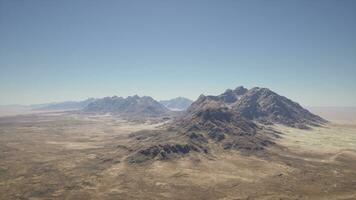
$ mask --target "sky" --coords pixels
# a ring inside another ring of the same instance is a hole
[[[91,97],[142,95],[148,95],[159,100],[183,96],[194,100],[201,94],[217,95],[229,88],[234,88],[240,85],[247,87],[266,87],[303,105],[310,106],[356,106],[356,1],[352,0],[219,0],[212,1],[208,0],[120,0],[65,0],[57,1],[35,0],[0,0],[0,104],[32,104],[70,100],[81,100]]]

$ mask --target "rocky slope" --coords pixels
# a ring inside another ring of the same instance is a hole
[[[131,135],[134,140],[140,142],[135,152],[129,158],[129,162],[134,163],[139,163],[151,160],[163,160],[180,157],[189,154],[198,154],[210,156],[220,150],[225,151],[229,150],[238,151],[245,154],[254,154],[256,155],[265,150],[267,146],[274,144],[273,140],[279,136],[272,131],[264,129],[253,122],[244,118],[228,108],[211,106],[197,112],[187,114],[185,117],[170,124],[167,130],[156,132],[140,132]]]
[[[146,96],[140,97],[136,95],[134,96],[130,96],[126,98],[114,96],[112,97],[107,97],[100,99],[95,100],[86,106],[83,110],[84,112],[105,113],[109,113],[127,115],[145,117],[153,117],[162,116],[168,113],[169,111],[168,109],[158,102],[151,97]]]
[[[194,136],[196,132],[201,133],[201,135],[209,141],[217,143],[225,149],[234,149],[244,151],[250,151],[263,150],[265,146],[273,143],[270,137],[271,135],[263,134],[263,129],[251,121],[246,119],[230,109],[225,107],[219,107],[212,106],[203,109],[190,115],[186,116],[186,118],[179,121],[173,126],[180,128],[183,134],[188,135],[192,139],[197,137]]]

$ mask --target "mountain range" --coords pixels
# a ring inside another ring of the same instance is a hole
[[[170,115],[175,111],[185,111],[182,116],[185,120],[191,118],[194,114],[199,113],[208,108],[212,109],[222,108],[227,109],[231,112],[244,118],[245,119],[264,124],[270,124],[277,123],[299,128],[306,128],[309,126],[317,126],[327,121],[308,111],[297,103],[266,88],[262,88],[256,87],[249,89],[240,86],[234,89],[228,89],[223,93],[217,96],[207,95],[200,95],[198,99],[194,102],[184,97],[178,97],[170,100],[156,101],[152,97],[146,96],[141,97],[137,95],[131,96],[126,98],[114,96],[95,99],[91,98],[81,101],[72,101],[25,106],[26,109],[39,110],[79,110],[90,113],[109,113],[134,116],[147,117],[158,117]]]
[[[167,115],[169,113],[169,109],[157,101],[152,98],[153,97],[145,96],[141,97],[137,95],[133,95],[135,96],[130,96],[126,98],[120,97],[115,96],[98,99],[90,103],[85,107],[83,109],[84,112],[95,113],[109,113],[125,115],[145,117],[155,117]]]

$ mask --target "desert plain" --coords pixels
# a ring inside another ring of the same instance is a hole
[[[211,155],[194,153],[174,159],[149,161],[142,163],[131,163],[126,160],[130,152],[133,138],[129,134],[142,130],[158,130],[163,128],[167,120],[128,121],[116,116],[108,115],[87,115],[64,111],[27,114],[23,115],[6,116],[0,117],[0,199],[8,200],[23,199],[35,200],[60,199],[76,200],[97,199],[199,199],[226,200],[249,199],[338,199],[347,200],[356,199],[356,124],[354,120],[332,121],[322,126],[305,130],[278,125],[271,125],[267,127],[275,130],[279,136],[275,141],[278,147],[270,146],[266,152],[256,155],[246,155],[237,151],[217,150]]]

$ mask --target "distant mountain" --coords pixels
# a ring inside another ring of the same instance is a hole
[[[189,99],[182,97],[178,97],[173,99],[167,100],[163,100],[159,102],[164,105],[167,108],[171,110],[173,110],[180,111],[185,110],[191,105],[193,101]]]
[[[140,97],[136,95],[134,96],[130,96],[126,98],[120,97],[115,96],[98,99],[90,103],[85,107],[84,106],[83,111],[87,112],[106,113],[120,114],[133,116],[154,117],[163,115],[168,114],[169,110],[151,97],[147,96]]]
[[[223,94],[216,96],[206,96],[202,95],[187,109],[188,113],[195,113],[208,107],[225,107],[237,113],[247,119],[254,120],[264,123],[279,123],[294,127],[305,128],[309,125],[318,125],[327,121],[318,116],[313,114],[296,103],[285,97],[281,96],[266,88],[260,88],[256,87],[249,90],[241,86],[233,90],[228,89]]]
[[[31,105],[30,107],[34,110],[78,110],[82,109],[95,100],[94,98],[89,98],[89,99],[82,101],[70,101],[51,103],[43,104]]]

